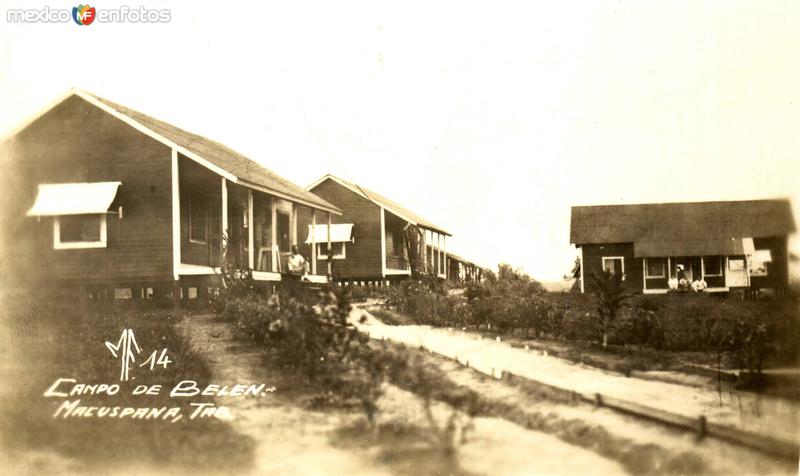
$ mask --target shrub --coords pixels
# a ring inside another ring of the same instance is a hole
[[[596,297],[596,310],[600,321],[602,341],[603,348],[607,347],[609,328],[614,322],[620,309],[624,304],[626,297],[624,289],[622,285],[622,274],[618,273],[613,273],[607,269],[600,272],[593,273],[590,280],[590,288]]]

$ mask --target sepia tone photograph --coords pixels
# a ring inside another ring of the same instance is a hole
[[[502,2],[216,2],[72,3],[44,0],[0,0],[0,473],[11,475],[296,475],[301,476],[658,475],[795,475],[800,471],[800,75],[800,2],[769,0]]]

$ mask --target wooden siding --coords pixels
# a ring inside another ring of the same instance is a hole
[[[382,277],[381,248],[381,208],[372,202],[344,187],[332,180],[328,179],[317,185],[311,191],[342,210],[343,216],[332,215],[332,223],[354,223],[353,234],[355,242],[347,244],[346,260],[333,260],[333,274],[343,279],[373,279]],[[306,231],[311,219],[304,215],[297,226]],[[317,212],[317,224],[327,224],[326,214],[322,212]],[[327,266],[324,260],[319,260],[318,265],[319,273],[323,274]]]
[[[768,265],[767,276],[755,276],[751,277],[751,288],[787,288],[789,281],[788,256],[788,236],[780,236],[782,237],[760,238],[754,239],[755,250],[768,249],[771,251],[772,262]]]
[[[3,254],[2,258],[6,273],[22,272],[26,278],[70,282],[117,282],[172,279],[171,178],[171,150],[167,147],[77,97],[73,96],[43,115],[3,145],[4,185],[2,195]],[[122,181],[112,209],[123,205],[124,218],[108,215],[108,240],[106,248],[53,250],[53,218],[45,217],[40,219],[24,216],[36,198],[37,185],[43,183],[95,182],[101,181]]]
[[[589,293],[592,272],[602,272],[602,257],[624,257],[625,288],[631,291],[641,291],[643,288],[643,259],[634,257],[633,243],[619,243],[617,244],[589,245],[583,245],[583,250],[585,278],[586,287],[585,291]]]

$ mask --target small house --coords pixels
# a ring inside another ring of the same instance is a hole
[[[333,217],[329,229],[327,223],[321,225],[306,215],[301,227],[308,230],[305,246],[305,254],[310,255],[313,265],[319,267],[321,262],[330,269],[333,276],[345,282],[381,283],[411,276],[411,259],[416,259],[420,267],[420,272],[446,279],[447,238],[450,233],[395,202],[371,190],[341,178],[328,174],[310,185],[307,190],[336,206],[343,213]],[[311,233],[311,228],[316,228],[316,234]]]
[[[5,170],[3,265],[7,273],[47,285],[77,287],[94,297],[114,297],[118,299],[203,299],[219,282],[223,254],[236,268],[253,270],[253,279],[267,287],[283,281],[291,248],[299,241],[298,216],[319,215],[321,223],[342,213],[339,208],[226,146],[89,93],[73,89],[0,143]],[[325,282],[324,272],[310,276],[310,281]]]
[[[764,200],[593,206],[574,206],[571,211],[570,241],[580,251],[580,289],[587,292],[589,275],[604,270],[621,274],[628,289],[645,293],[665,293],[671,290],[701,290],[707,292],[728,292],[734,290],[773,289],[780,292],[788,287],[788,236],[796,229],[789,200]]]

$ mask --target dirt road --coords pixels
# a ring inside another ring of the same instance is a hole
[[[532,431],[499,418],[476,418],[466,443],[458,448],[457,467],[443,466],[429,460],[437,456],[426,449],[427,441],[424,434],[409,441],[389,440],[383,447],[364,440],[362,435],[341,436],[352,428],[359,428],[360,414],[334,410],[318,411],[293,405],[280,397],[282,389],[277,387],[274,397],[247,400],[220,398],[220,404],[229,404],[233,417],[231,422],[235,429],[251,437],[256,444],[256,456],[252,474],[308,475],[459,474],[525,475],[530,474],[626,474],[625,468],[617,462],[542,432]],[[245,382],[270,382],[270,375],[264,371],[262,353],[252,346],[242,345],[232,339],[230,324],[215,321],[213,315],[193,316],[182,323],[182,327],[192,344],[209,357],[214,381],[222,383]],[[388,427],[411,425],[424,429],[425,423],[418,398],[409,393],[387,384],[386,392],[379,403],[381,410],[380,420]],[[433,410],[443,423],[451,409],[440,402]]]

